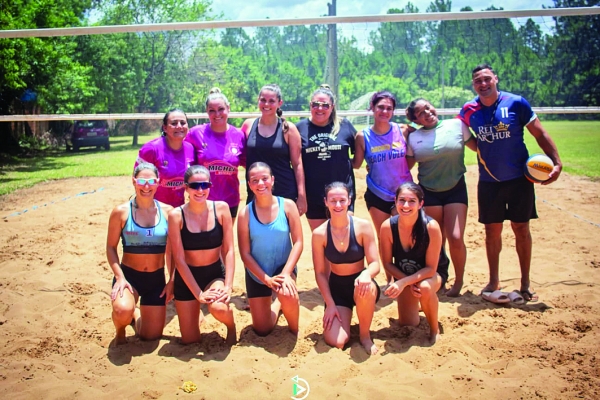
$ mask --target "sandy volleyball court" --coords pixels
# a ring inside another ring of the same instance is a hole
[[[498,306],[484,301],[478,295],[487,278],[483,227],[476,222],[476,168],[470,166],[467,177],[471,199],[466,237],[469,252],[464,294],[455,300],[441,296],[440,317],[443,339],[431,348],[425,343],[428,330],[424,315],[418,328],[397,327],[395,302],[380,300],[371,329],[374,341],[381,349],[380,355],[368,357],[358,342],[358,327],[354,326],[350,345],[344,350],[330,349],[322,339],[323,304],[312,273],[309,228],[303,217],[305,249],[300,261],[298,284],[301,295],[301,329],[298,341],[287,331],[283,317],[274,333],[264,339],[256,336],[250,328],[250,313],[244,309],[243,265],[237,256],[233,303],[240,342],[230,350],[224,343],[225,327],[208,315],[202,329],[205,334],[200,344],[181,347],[174,306],[170,303],[164,337],[158,342],[143,342],[131,336],[127,345],[114,348],[109,296],[112,276],[105,257],[105,236],[110,210],[134,193],[128,177],[77,179],[49,182],[0,198],[0,225],[0,397],[16,399],[171,399],[175,398],[216,399],[289,399],[292,395],[293,377],[298,376],[310,385],[309,399],[345,399],[451,398],[512,399],[600,398],[600,373],[598,345],[600,338],[600,183],[563,174],[558,182],[548,187],[537,186],[539,220],[532,221],[533,249],[532,280],[541,301],[520,307]],[[518,289],[520,276],[512,233],[506,223],[500,269],[504,291]],[[369,218],[364,203],[364,171],[360,171],[356,215]],[[186,394],[178,387],[185,381],[193,381],[199,388],[194,394]]]

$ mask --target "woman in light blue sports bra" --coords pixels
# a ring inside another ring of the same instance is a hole
[[[111,296],[112,306],[112,318],[116,329],[115,344],[126,343],[126,327],[134,322],[134,329],[142,340],[157,340],[162,336],[166,315],[166,303],[173,298],[173,270],[170,260],[170,248],[167,242],[167,214],[173,207],[153,199],[159,184],[158,171],[154,165],[149,163],[140,163],[135,168],[132,180],[136,194],[132,200],[118,206],[112,211],[109,222],[106,250],[108,262],[114,274]],[[120,239],[123,246],[123,255],[120,261],[117,249]],[[165,277],[165,254],[169,280],[167,284]],[[139,298],[141,306],[135,307]]]
[[[241,258],[246,269],[246,290],[252,318],[252,327],[258,335],[264,336],[270,333],[276,325],[280,310],[287,320],[289,330],[294,334],[298,334],[299,314],[299,297],[295,282],[297,273],[296,265],[303,249],[303,238],[299,213],[295,203],[291,200],[273,196],[272,191],[275,180],[269,166],[262,162],[256,162],[248,168],[248,184],[255,197],[241,212],[238,221],[238,244]],[[277,298],[272,300],[273,293]]]

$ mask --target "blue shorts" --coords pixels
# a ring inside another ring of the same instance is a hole
[[[195,280],[202,291],[206,290],[210,283],[218,279],[225,279],[225,270],[221,260],[217,260],[216,262],[207,266],[188,266]],[[197,300],[196,296],[192,293],[177,270],[176,269],[174,280],[174,298],[178,301],[188,301]]]
[[[160,297],[166,285],[165,273],[163,268],[157,270],[152,272],[142,272],[134,269],[123,264],[120,265],[125,278],[137,292],[140,298],[140,306],[166,306],[166,296]],[[113,278],[112,287],[116,282],[116,278]]]

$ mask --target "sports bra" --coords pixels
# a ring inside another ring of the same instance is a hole
[[[217,217],[215,202],[213,200],[213,206],[215,225],[213,229],[209,231],[197,232],[190,232],[187,227],[183,209],[180,207],[182,215],[183,223],[181,230],[181,239],[184,250],[207,250],[216,248],[222,245],[223,239],[223,229]]]
[[[330,221],[327,225],[327,243],[324,252],[325,256],[331,263],[338,264],[349,264],[357,262],[363,259],[365,254],[364,251],[364,247],[359,245],[356,239],[355,234],[353,220],[352,216],[349,216],[350,220],[349,229],[349,242],[347,250],[342,253],[337,250],[333,242]]]
[[[159,221],[155,226],[149,227],[143,227],[137,224],[133,217],[133,199],[130,203],[129,215],[121,232],[121,237],[123,248],[123,253],[138,254],[160,254],[165,253],[168,230],[168,225],[167,221],[164,217],[160,206],[155,199],[155,206],[158,211]]]

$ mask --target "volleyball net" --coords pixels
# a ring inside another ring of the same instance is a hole
[[[523,95],[539,114],[569,114],[598,116],[600,110],[600,7],[560,8],[511,11],[500,10],[448,12],[425,12],[410,4],[403,9],[391,9],[386,15],[297,19],[271,19],[247,21],[213,21],[157,23],[144,19],[140,24],[88,26],[69,28],[12,30],[0,30],[0,42],[3,47],[25,48],[34,41],[59,48],[71,59],[70,70],[56,73],[55,77],[34,87],[20,88],[5,115],[0,115],[0,122],[96,120],[160,120],[168,109],[175,107],[185,110],[191,119],[205,119],[204,100],[212,87],[219,87],[231,102],[230,119],[257,116],[256,101],[260,87],[275,82],[281,87],[285,103],[283,107],[286,116],[307,117],[310,94],[322,84],[337,78],[338,113],[360,124],[368,123],[368,102],[371,92],[387,89],[395,94],[400,109],[417,96],[431,100],[441,115],[455,115],[461,105],[475,96],[471,88],[471,71],[475,65],[485,62],[493,66],[500,79],[499,88]],[[331,38],[334,26],[337,39],[333,46]],[[403,119],[403,110],[395,112]]]

